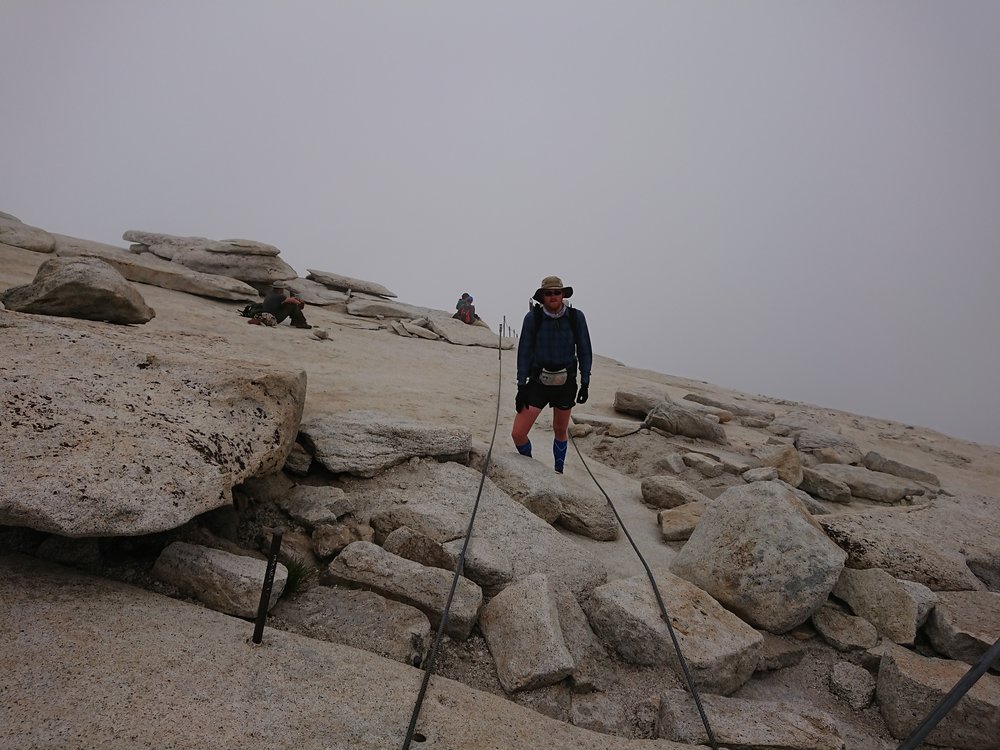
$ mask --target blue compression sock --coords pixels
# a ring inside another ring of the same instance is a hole
[[[520,454],[528,457],[532,457],[532,448],[530,440],[529,440],[524,444],[516,447]]]
[[[559,473],[563,473],[564,463],[567,451],[568,441],[564,440],[560,441],[554,438],[553,443],[553,453],[555,461],[555,471]]]

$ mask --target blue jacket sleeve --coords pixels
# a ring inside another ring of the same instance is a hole
[[[578,327],[577,355],[578,359],[580,378],[581,384],[589,384],[590,380],[593,360],[593,355],[588,326],[584,315],[582,311],[576,310]]]
[[[522,384],[527,382],[534,357],[535,338],[534,321],[534,314],[529,310],[522,322],[517,354],[517,383]]]

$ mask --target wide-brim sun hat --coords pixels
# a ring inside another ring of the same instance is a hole
[[[573,287],[564,285],[559,276],[546,276],[542,281],[539,287],[535,292],[533,296],[534,300],[540,303],[544,301],[544,290],[561,290],[564,299],[573,296]]]
[[[289,285],[284,281],[280,280],[276,280],[271,283],[271,287],[277,289],[288,289]]]

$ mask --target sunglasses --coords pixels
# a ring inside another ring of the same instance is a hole
[[[543,296],[547,297],[562,296],[564,292],[561,290],[543,290]]]

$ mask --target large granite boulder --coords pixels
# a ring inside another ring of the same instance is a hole
[[[702,588],[725,606],[755,626],[776,633],[782,633],[802,623],[823,605],[836,583],[847,555],[829,540],[813,518],[792,493],[776,482],[758,482],[728,489],[708,505],[691,537],[671,563],[672,572]]]
[[[924,623],[938,596],[921,583],[896,579],[886,571],[878,569],[858,570],[846,567],[842,572],[833,591],[834,596],[847,603],[856,614],[866,619],[883,635],[899,645],[913,645],[918,630]]]
[[[138,290],[110,265],[96,258],[64,258],[56,257],[45,261],[38,269],[34,280],[29,284],[10,288],[0,294],[0,300],[8,309],[20,312],[95,320],[121,324],[139,324],[149,322],[155,315],[155,311],[147,305]]]
[[[201,513],[232,503],[231,488],[251,476],[280,470],[294,442],[305,398],[305,374],[223,357],[187,336],[138,330],[64,318],[37,318],[4,314],[5,366],[0,375],[5,398],[0,404],[0,448],[6,476],[18,479],[0,483],[0,524],[26,526],[67,536],[141,535],[175,528]]]

